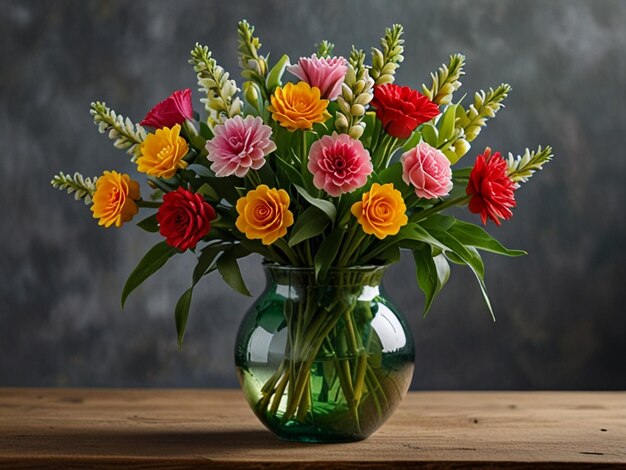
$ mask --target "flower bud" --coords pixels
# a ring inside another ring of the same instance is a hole
[[[365,113],[365,107],[359,104],[354,104],[350,109],[350,114],[353,116],[359,117],[364,115]]]
[[[361,124],[359,124],[351,127],[349,131],[349,135],[354,139],[359,139],[362,135],[364,131],[364,129]]]

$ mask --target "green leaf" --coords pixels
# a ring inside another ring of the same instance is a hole
[[[454,180],[455,179],[461,179],[465,180],[469,179],[473,167],[469,167],[467,168],[463,168],[455,169],[452,171]]]
[[[314,258],[314,263],[316,279],[324,279],[338,252],[344,235],[344,229],[338,228],[333,231],[323,240]]]
[[[405,152],[414,148],[419,144],[422,139],[422,135],[420,131],[416,130],[411,135],[404,143],[401,149]]]
[[[337,213],[335,205],[331,202],[320,198],[316,198],[311,195],[302,187],[298,185],[294,184],[295,187],[299,194],[313,206],[319,209],[324,213],[325,213],[332,223],[334,223]]]
[[[200,124],[200,135],[206,139],[207,141],[213,139],[214,135],[209,126],[203,121],[201,121]]]
[[[303,180],[302,176],[298,170],[290,163],[280,157],[276,154],[273,154],[277,165],[277,169],[280,169],[286,176],[288,181],[295,184],[303,185]]]
[[[293,246],[303,241],[319,235],[324,232],[330,221],[327,215],[322,211],[316,207],[313,206],[306,209],[297,219],[294,226],[291,230],[291,234],[288,242],[289,246]]]
[[[189,314],[193,291],[193,286],[185,291],[179,299],[176,305],[175,310],[175,320],[177,332],[178,342],[179,350],[182,346],[186,326]]]
[[[439,130],[438,135],[438,147],[442,145],[454,137],[455,131],[456,109],[457,105],[448,105],[443,115],[440,119],[438,123]]]
[[[495,321],[495,316],[488,295],[484,279],[484,265],[479,253],[472,247],[466,247],[458,240],[453,236],[448,233],[442,232],[433,232],[431,234],[448,247],[452,251],[469,267],[474,274],[476,278],[486,305],[494,321]]]
[[[247,296],[251,296],[251,294],[247,288],[243,279],[237,260],[236,252],[231,248],[222,254],[217,261],[217,268],[223,279],[233,290]]]
[[[236,187],[241,184],[241,180],[234,176],[230,176],[226,177],[207,177],[207,183],[214,189],[218,196],[217,200],[225,199],[232,204],[235,205],[240,196],[240,195]]]
[[[438,141],[438,132],[436,128],[433,124],[429,123],[425,123],[421,128],[421,132],[423,141],[436,148]]]
[[[191,164],[186,167],[186,170],[191,171],[200,176],[207,177],[214,177],[215,175],[212,170],[206,166],[205,166],[201,164]]]
[[[402,192],[408,187],[404,182],[402,178],[403,170],[401,162],[397,162],[392,164],[388,167],[382,171],[378,175],[380,180],[383,184],[388,183],[393,183],[394,187]]]
[[[461,244],[472,246],[482,250],[491,252],[502,255],[513,257],[521,256],[527,254],[524,250],[514,250],[508,249],[501,244],[482,228],[473,224],[457,220],[449,229],[449,233],[457,239]]]
[[[379,253],[374,259],[382,261],[385,264],[392,264],[400,260],[400,248],[397,243],[393,245],[389,246]]]
[[[193,285],[195,286],[199,281],[207,272],[211,267],[211,270],[215,269],[213,263],[217,256],[224,250],[230,246],[230,244],[215,243],[217,244],[209,245],[202,249],[202,250],[193,273]]]
[[[122,291],[121,302],[123,308],[127,298],[132,291],[164,265],[168,259],[179,252],[179,250],[170,246],[164,241],[162,241],[149,250],[129,276]]]
[[[418,285],[425,295],[424,317],[426,316],[431,306],[434,299],[448,281],[450,273],[450,268],[447,262],[443,256],[439,255],[433,258],[431,246],[426,245],[422,245],[422,248],[413,250],[413,254],[415,262]]]
[[[220,201],[221,199],[213,187],[207,183],[203,183],[196,191],[197,193],[207,197],[212,200],[216,201]]]
[[[454,217],[442,215],[443,214],[432,214],[425,219],[420,221],[418,224],[428,231],[433,230],[437,230],[445,232],[449,230],[453,226],[456,221]]]
[[[156,214],[154,214],[137,223],[137,226],[146,231],[151,233],[155,233],[159,231],[159,226],[156,218]]]
[[[266,81],[266,87],[269,93],[272,93],[274,89],[282,84],[281,80],[283,75],[286,68],[289,64],[289,58],[285,53],[279,60],[272,68],[269,72]]]
[[[449,248],[438,239],[433,236],[425,229],[421,226],[414,223],[409,223],[401,228],[399,232],[396,236],[396,240],[400,240],[405,239],[422,242],[441,249],[442,250],[448,250]]]

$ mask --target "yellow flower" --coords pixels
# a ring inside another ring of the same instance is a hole
[[[137,159],[138,171],[146,173],[150,175],[167,179],[173,177],[177,169],[187,168],[188,163],[181,159],[188,153],[189,148],[187,143],[180,135],[181,126],[178,123],[171,128],[165,127],[158,129],[153,133],[148,134],[141,146],[141,156]]]
[[[138,208],[135,200],[140,199],[140,191],[138,182],[130,179],[129,175],[117,173],[116,171],[105,171],[103,175],[97,179],[96,186],[96,190],[93,196],[93,204],[91,208],[94,217],[99,219],[98,224],[107,228],[113,225],[120,227],[126,222],[130,221],[138,212]]]
[[[371,235],[372,234],[378,238],[383,240],[386,236],[397,234],[401,227],[407,224],[406,207],[400,191],[396,190],[391,183],[381,185],[375,182],[371,187],[369,192],[363,193],[362,200],[352,205],[351,210],[352,214],[356,217],[364,232]]]
[[[236,221],[236,227],[250,239],[260,239],[264,245],[269,245],[287,233],[287,227],[293,225],[294,221],[293,214],[289,209],[290,199],[286,191],[280,189],[270,188],[266,185],[260,185],[255,189],[250,191],[237,201],[236,208],[239,215]]]
[[[272,118],[282,126],[291,131],[298,129],[311,129],[314,123],[320,123],[326,121],[331,115],[326,111],[329,101],[325,99],[321,99],[320,89],[316,87],[311,87],[305,82],[300,81],[298,84],[288,83],[283,87],[277,87],[270,99],[272,104],[267,108],[272,114]]]

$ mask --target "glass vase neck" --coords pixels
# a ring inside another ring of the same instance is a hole
[[[336,268],[331,268],[323,278],[316,278],[314,267],[303,267],[273,264],[274,263],[265,263],[264,267],[268,280],[276,284],[281,285],[317,286],[322,285],[335,287],[364,286],[379,286],[386,270],[388,265],[372,265]]]

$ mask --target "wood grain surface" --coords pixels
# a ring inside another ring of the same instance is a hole
[[[368,440],[347,444],[300,444],[281,441],[263,427],[253,415],[239,390],[20,389],[0,387],[0,468],[66,468],[103,467],[183,469],[195,467],[234,468],[464,468],[487,467],[528,468],[603,468],[607,466],[626,467],[626,392],[411,392],[387,424]]]

